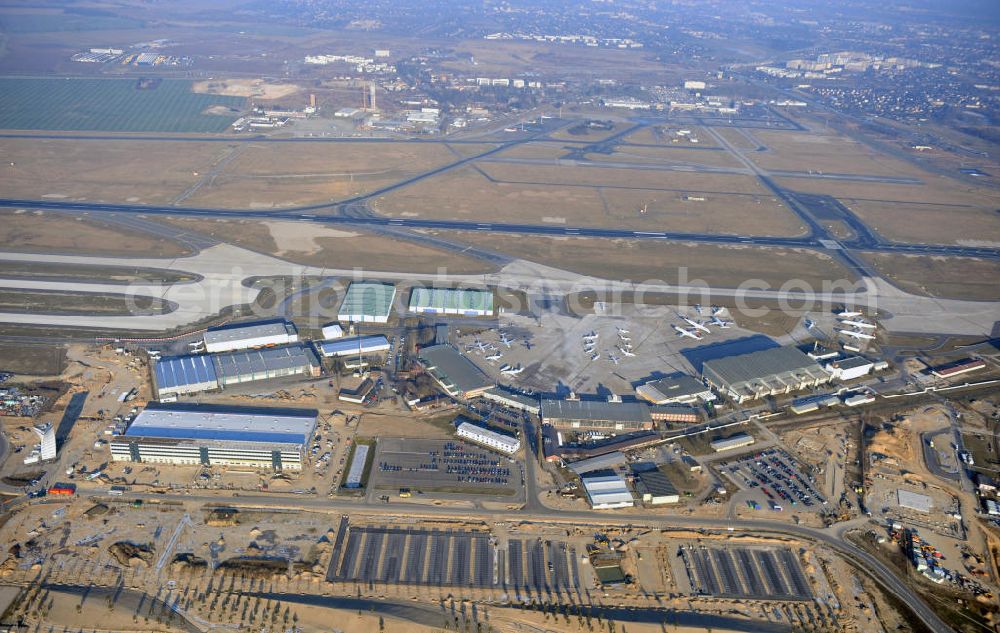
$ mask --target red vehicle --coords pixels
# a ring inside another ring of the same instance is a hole
[[[47,491],[48,495],[65,495],[70,496],[75,494],[76,490],[76,485],[71,483],[60,483],[53,484],[53,486],[49,487]]]

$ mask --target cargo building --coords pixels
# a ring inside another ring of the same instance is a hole
[[[136,416],[123,435],[111,440],[111,460],[201,466],[223,465],[232,467],[265,468],[276,470],[302,470],[305,448],[314,431],[318,414],[315,410],[274,408],[236,407],[184,404],[152,404]]]
[[[318,342],[317,346],[321,354],[326,358],[335,357],[366,356],[388,352],[390,348],[388,340],[384,335],[375,335],[373,336],[364,336],[348,337]]]
[[[220,388],[246,383],[292,376],[319,377],[321,370],[321,365],[313,349],[305,344],[295,344],[279,347],[240,351],[214,355],[216,370]]]
[[[163,357],[155,361],[153,374],[156,391],[159,398],[172,397],[218,389],[219,385],[213,355],[186,355],[185,356]]]

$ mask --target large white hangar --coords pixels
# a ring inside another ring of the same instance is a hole
[[[298,335],[294,324],[283,319],[235,323],[210,328],[204,332],[203,337],[206,352],[213,353],[248,349],[293,343],[298,341]]]
[[[315,429],[318,411],[309,409],[238,407],[185,404],[153,404],[137,415],[124,434],[111,441],[111,456],[114,461],[146,462],[180,465],[221,465],[233,467],[264,468],[276,470],[301,470],[306,446]]]
[[[353,282],[349,286],[341,305],[337,317],[338,321],[342,323],[387,323],[392,310],[396,290],[393,284],[373,282]]]
[[[408,310],[413,313],[435,314],[469,316],[492,316],[494,312],[494,302],[493,292],[489,290],[415,287],[411,290]]]

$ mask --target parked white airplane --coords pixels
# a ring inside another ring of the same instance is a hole
[[[842,324],[858,328],[871,329],[875,329],[876,325],[866,322],[862,321],[842,319],[841,322]]]
[[[512,348],[511,347],[513,341],[507,337],[506,333],[502,332],[500,334],[500,342],[508,348]]]
[[[634,357],[637,355],[636,354],[629,350],[622,347],[618,347],[617,349],[624,355],[627,357]]]
[[[857,311],[849,311],[846,310],[836,313],[836,316],[840,318],[847,318],[860,317],[864,315],[861,312]]]
[[[486,360],[491,361],[496,361],[501,359],[502,358],[502,354],[493,354],[495,355],[485,356]]]
[[[816,326],[815,322],[809,319],[805,319],[804,324],[807,329],[811,329]]]
[[[840,329],[842,330],[836,330],[842,334],[851,337],[864,340],[874,340],[876,337],[872,335],[861,332]]]
[[[702,336],[694,331],[688,330],[676,325],[672,325],[673,329],[678,333],[678,336],[683,336],[691,338],[695,340],[702,340]]]
[[[612,353],[608,353],[608,359],[616,365],[620,364],[619,363],[619,358]]]
[[[599,338],[599,334],[594,331],[591,332],[591,333],[583,335],[584,340],[595,340]]]
[[[618,327],[617,328],[619,335],[626,335],[630,334],[630,330],[624,328]]]
[[[595,361],[599,360],[600,356],[600,354],[598,353],[593,353],[591,356],[591,360],[594,361]]]
[[[717,316],[713,315],[711,323],[723,329],[727,329],[732,326],[732,322],[723,320]]]
[[[501,370],[501,374],[502,373],[509,376],[517,375],[523,372],[524,368],[520,366],[514,367],[509,367],[505,370]]]
[[[702,306],[699,304],[695,304],[693,307],[697,314],[701,315],[703,311],[702,310]]]
[[[718,306],[714,305],[712,306],[711,307],[711,312],[712,316],[715,316],[721,314],[725,309],[725,308]]]
[[[679,317],[689,325],[696,330],[702,331],[706,333],[710,333],[710,330],[704,325],[700,322],[694,320],[684,316]]]

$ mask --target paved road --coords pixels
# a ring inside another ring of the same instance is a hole
[[[843,539],[843,531],[838,529],[824,530],[766,520],[729,520],[692,517],[660,517],[628,512],[616,511],[605,514],[579,511],[563,511],[546,508],[542,510],[475,511],[478,518],[489,522],[518,520],[538,523],[605,526],[609,524],[650,526],[662,529],[683,529],[732,530],[754,534],[769,533],[785,534],[827,546],[844,556],[905,604],[934,632],[947,632],[952,630],[891,570],[874,556]],[[466,511],[444,507],[409,504],[365,504],[307,496],[280,496],[241,493],[236,499],[213,495],[193,495],[128,493],[125,498],[200,504],[225,502],[232,506],[272,509],[312,510],[333,514],[360,513],[381,515],[388,521],[395,516],[453,517],[463,515]],[[83,482],[80,493],[99,492],[98,487]]]

